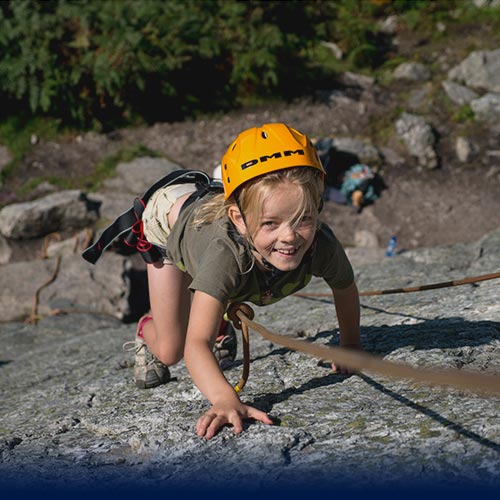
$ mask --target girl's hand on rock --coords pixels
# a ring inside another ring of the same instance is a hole
[[[242,422],[245,419],[253,419],[272,426],[273,422],[267,414],[250,406],[240,403],[235,406],[232,404],[225,404],[223,403],[214,405],[198,419],[196,429],[198,437],[203,437],[208,440],[212,438],[216,433],[218,429],[227,424],[233,425],[235,435],[241,433],[243,429]]]

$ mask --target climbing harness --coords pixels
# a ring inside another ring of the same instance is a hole
[[[227,312],[228,318],[232,321],[235,328],[242,330],[243,348],[243,371],[240,381],[233,387],[237,393],[241,392],[248,379],[249,373],[249,340],[248,327],[252,328],[263,337],[272,342],[296,351],[304,352],[325,361],[329,361],[346,367],[359,372],[364,370],[393,378],[408,379],[430,385],[441,385],[453,387],[479,393],[487,393],[500,397],[500,376],[494,375],[488,375],[460,370],[434,370],[422,368],[415,368],[404,364],[390,362],[364,352],[359,352],[340,347],[333,347],[321,346],[302,340],[292,338],[271,332],[257,323],[253,322],[254,313],[251,307],[243,303],[232,303]],[[500,272],[468,278],[414,287],[364,292],[360,292],[360,296],[384,295],[394,293],[407,293],[461,285],[500,278]],[[332,295],[315,293],[307,294],[296,293],[295,296],[304,297],[323,297]]]
[[[95,264],[106,248],[116,241],[125,249],[129,251],[139,251],[146,263],[151,263],[159,260],[162,256],[159,248],[145,240],[143,228],[142,215],[149,199],[158,189],[177,184],[195,184],[197,189],[184,203],[182,209],[186,207],[209,192],[223,192],[222,184],[218,181],[213,179],[203,172],[194,170],[176,170],[161,179],[151,186],[142,196],[135,199],[131,208],[122,214],[109,226],[104,230],[96,242],[82,253],[82,257],[90,263]]]
[[[333,347],[317,345],[306,341],[289,337],[271,332],[259,324],[252,321],[254,314],[252,309],[246,304],[233,303],[228,313],[229,318],[233,320],[236,329],[239,323],[243,332],[244,364],[242,377],[234,389],[237,393],[241,392],[248,378],[249,372],[249,352],[248,327],[252,328],[267,340],[293,350],[302,352],[311,355],[320,359],[338,364],[359,372],[365,371],[374,373],[392,378],[407,379],[433,386],[447,386],[469,391],[480,394],[485,393],[500,397],[500,375],[487,375],[455,369],[434,370],[427,368],[415,368],[406,364],[390,362],[378,357],[362,352],[340,347]]]

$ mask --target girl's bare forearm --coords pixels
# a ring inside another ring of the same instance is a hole
[[[360,344],[360,311],[359,294],[355,283],[354,283],[345,290],[333,290],[336,312],[339,325],[340,337],[340,346],[354,346]]]
[[[185,363],[194,383],[206,398],[213,404],[223,401],[227,402],[234,399],[235,402],[240,401],[232,386],[228,382],[224,376],[214,355],[208,343],[201,340],[195,340],[186,343],[185,352]]]

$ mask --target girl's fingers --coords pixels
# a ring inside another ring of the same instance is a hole
[[[198,436],[202,437],[205,433],[207,425],[204,423],[205,417],[203,416],[198,419],[196,427],[196,431]]]
[[[227,417],[211,413],[207,413],[201,416],[197,421],[196,430],[198,436],[203,437],[208,440],[214,436],[219,428],[228,423],[232,425],[236,435],[243,431],[243,418],[253,419],[269,425],[273,425],[273,422],[267,414],[248,405],[242,413],[234,413]]]
[[[237,434],[241,433],[243,431],[242,420],[239,415],[235,415],[230,418],[229,423],[233,425],[234,433]]]
[[[198,437],[203,437],[208,440],[214,436],[218,429],[228,422],[228,421],[225,417],[214,414],[206,414],[199,418],[196,428]]]
[[[216,415],[210,414],[203,414],[198,420],[196,429],[197,431],[197,435],[201,437],[206,435],[207,429],[208,429],[212,422],[216,417]]]
[[[205,438],[208,440],[212,438],[220,427],[226,423],[227,421],[226,419],[220,416],[215,416],[208,427],[206,431]]]
[[[349,368],[344,368],[338,365],[336,365],[333,363],[332,362],[331,366],[333,373],[335,373],[345,375],[350,375],[353,373],[352,370],[348,369]]]
[[[273,422],[266,412],[264,412],[256,409],[252,407],[249,407],[251,411],[248,411],[248,416],[263,423],[270,425],[273,425]]]

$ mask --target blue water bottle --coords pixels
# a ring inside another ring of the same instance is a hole
[[[397,242],[397,238],[394,234],[390,239],[386,250],[386,255],[387,257],[391,257],[395,255],[395,250]]]

